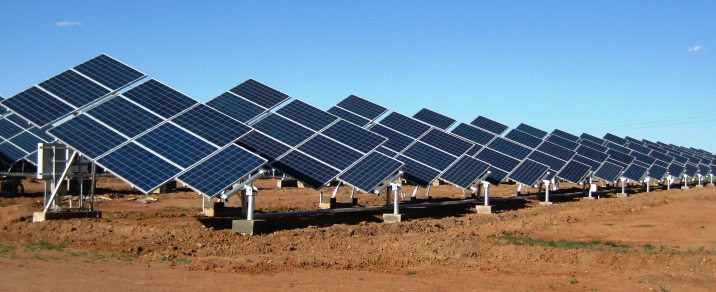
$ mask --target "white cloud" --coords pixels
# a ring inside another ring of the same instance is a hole
[[[55,23],[55,26],[62,27],[79,26],[83,26],[84,24],[85,23],[74,21],[60,21]]]
[[[688,52],[697,52],[701,50],[702,48],[702,46],[700,45],[694,45],[696,46],[692,46],[688,48]]]

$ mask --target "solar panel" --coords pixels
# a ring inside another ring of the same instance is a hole
[[[634,143],[629,143],[626,147],[637,152],[644,154],[649,154],[651,151],[651,149],[643,145],[638,144]]]
[[[451,131],[454,134],[458,135],[471,141],[481,145],[485,145],[491,141],[496,137],[496,134],[487,131],[465,123],[461,123]]]
[[[434,169],[426,165],[411,159],[402,155],[401,155],[396,158],[400,161],[404,163],[404,165],[402,169],[404,173],[403,177],[421,187],[426,187],[440,175],[440,171]]]
[[[541,144],[543,140],[534,136],[521,131],[516,129],[513,129],[505,135],[505,139],[506,138],[531,148],[535,148]]]
[[[267,109],[272,108],[282,103],[291,97],[279,91],[252,79],[250,79],[233,88],[229,91],[257,104]]]
[[[339,170],[310,157],[298,151],[291,151],[284,156],[273,162],[272,165],[273,166],[286,174],[317,190],[322,188],[339,174]]]
[[[146,76],[145,74],[136,70],[109,56],[102,54],[73,68],[73,69],[113,90],[117,90],[129,85]]]
[[[393,151],[397,152],[401,152],[415,140],[403,134],[379,124],[374,124],[370,129],[370,131],[389,139],[382,145],[385,147]]]
[[[363,154],[339,143],[323,135],[319,134],[300,145],[297,149],[319,160],[340,170],[344,170],[364,156]]]
[[[0,162],[2,162],[4,168],[9,168],[13,164],[18,161],[22,160],[28,153],[24,151],[16,146],[8,142],[0,143]]]
[[[476,154],[483,148],[484,148],[482,145],[476,144],[468,150],[465,154],[471,156],[475,157],[473,156]]]
[[[26,129],[33,127],[29,122],[29,121],[15,114],[11,114],[6,116],[5,117],[5,118],[21,128]]]
[[[631,180],[636,181],[642,181],[646,175],[647,173],[648,168],[639,165],[633,164],[632,164],[628,166],[624,172],[624,177]]]
[[[545,141],[536,148],[536,150],[541,152],[558,158],[565,161],[569,161],[575,154],[575,151],[568,149],[547,141]]]
[[[603,152],[596,150],[593,149],[589,147],[582,145],[577,148],[576,153],[593,160],[601,163],[602,162],[606,161],[607,158],[608,160],[609,155]]]
[[[15,124],[10,121],[6,119],[0,119],[0,137],[7,139],[8,139],[24,131],[24,129],[15,125]]]
[[[110,93],[111,91],[71,70],[68,70],[39,84],[39,86],[72,105],[78,108],[85,106]]]
[[[458,157],[465,153],[465,152],[471,148],[474,144],[464,140],[463,139],[448,133],[435,129],[431,129],[429,132],[419,139],[421,141],[434,147],[444,151]]]
[[[678,177],[682,175],[684,171],[684,166],[677,163],[672,163],[667,167],[669,175]]]
[[[708,175],[709,171],[709,166],[704,164],[699,164],[698,166],[699,172],[698,170],[698,174],[703,175]]]
[[[261,131],[265,134],[269,136],[285,143],[291,146],[295,146],[304,141],[315,133],[311,130],[285,118],[277,114],[271,114],[254,124],[253,127]]]
[[[231,92],[225,92],[206,103],[206,105],[211,107],[243,123],[245,123],[263,114],[267,110]]]
[[[598,151],[606,153],[606,151],[610,148],[607,148],[607,147],[589,140],[582,140],[581,142],[580,140],[580,145],[582,145]]]
[[[698,172],[698,167],[692,164],[688,163],[686,165],[685,163],[684,174],[689,176],[691,177],[695,176]]]
[[[253,152],[270,161],[275,159],[288,152],[292,148],[287,145],[257,131],[252,131],[241,138],[238,142],[239,145]]]
[[[432,147],[426,144],[419,142],[412,145],[402,153],[404,155],[438,170],[444,170],[458,158],[456,157]]]
[[[622,167],[625,167],[633,162],[635,158],[632,156],[628,154],[622,153],[613,149],[610,149],[606,151],[609,156],[608,160],[612,160],[610,161],[615,162],[618,164],[622,164]]]
[[[520,145],[514,142],[508,140],[501,137],[498,137],[490,143],[485,147],[495,150],[499,152],[510,156],[519,160],[523,159],[533,151],[528,148]]]
[[[37,87],[32,87],[24,91],[3,101],[2,105],[13,111],[38,126],[43,127],[63,117],[74,110],[75,108],[45,92]]]
[[[163,119],[146,110],[122,97],[115,97],[93,108],[86,113],[121,133],[129,137],[134,137],[156,125],[163,121]]]
[[[448,128],[454,124],[456,120],[433,111],[425,108],[423,108],[414,115],[413,114],[413,118],[424,122],[440,129],[444,130]]]
[[[579,183],[588,175],[590,170],[590,166],[584,164],[577,161],[570,161],[557,173],[557,177],[573,183]]]
[[[509,127],[505,125],[482,116],[478,116],[477,118],[473,120],[470,124],[477,127],[488,131],[493,133],[497,135],[500,135]]]
[[[622,172],[623,168],[620,166],[609,162],[605,162],[595,171],[594,176],[612,182],[616,181],[620,176]]]
[[[322,131],[323,134],[329,137],[364,153],[367,153],[384,143],[388,139],[370,131],[345,121],[341,120]]]
[[[662,161],[657,159],[656,161],[655,159],[654,165],[656,165],[667,168],[669,164],[669,163]]]
[[[633,152],[631,150],[627,148],[616,144],[612,142],[606,142],[605,146],[610,149],[626,154]],[[608,150],[607,151],[608,153]]]
[[[28,132],[27,131],[20,134],[9,140],[12,143],[19,147],[27,153],[31,153],[38,150],[38,143],[46,142]]]
[[[544,138],[547,134],[547,132],[542,130],[523,123],[522,123],[515,128],[519,130],[539,138],[541,139]]]
[[[294,100],[277,110],[276,112],[296,122],[316,131],[319,131],[339,119],[333,115],[312,106],[300,100]]]
[[[403,163],[377,152],[371,152],[354,165],[341,174],[340,173],[339,179],[356,188],[361,191],[366,193],[371,191],[381,184],[385,179],[394,174],[405,164]]]
[[[628,141],[625,139],[617,136],[610,133],[606,133],[608,134],[605,134],[604,139],[605,140],[615,143],[621,146],[625,145]]]
[[[336,105],[341,108],[349,111],[370,120],[375,120],[387,111],[386,108],[376,104],[354,95],[350,95]]]
[[[527,158],[537,162],[549,166],[551,170],[551,172],[556,173],[556,171],[561,169],[566,163],[566,161],[562,160],[550,155],[543,153],[539,151],[533,151]]]
[[[580,145],[577,143],[569,140],[555,135],[551,135],[546,138],[546,141],[553,143],[568,149],[573,150],[578,149],[576,148]]]
[[[343,109],[340,108],[336,106],[332,106],[328,111],[330,113],[344,120],[345,120],[362,127],[368,125],[371,121],[360,116]]]
[[[241,137],[251,131],[251,128],[238,121],[231,118],[205,105],[200,105],[191,109],[172,119],[173,122],[201,137],[221,147],[237,141]]]
[[[493,167],[498,168],[506,172],[508,172],[512,170],[518,165],[520,161],[511,157],[488,148],[483,148],[480,152],[475,155],[475,158],[489,164]]]
[[[640,140],[627,136],[624,139],[628,141],[628,144],[638,144],[644,146],[646,143]]]
[[[394,157],[398,155],[398,153],[387,148],[383,146],[381,146],[377,148],[376,151],[390,157]]]
[[[403,115],[396,112],[392,112],[378,123],[411,137],[416,139],[432,128],[428,125],[409,117]]]
[[[668,154],[667,155],[671,156],[674,160],[675,161],[681,164],[686,164],[684,163],[688,162],[688,158],[685,157],[670,151],[666,153]]]
[[[556,129],[550,134],[557,136],[558,136],[563,138],[574,142],[578,142],[579,141],[579,137],[577,136],[558,129]]]
[[[55,140],[55,138],[51,136],[44,131],[40,130],[41,129],[34,127],[30,127],[32,128],[27,129],[27,131],[38,137],[42,140],[46,142],[50,142]]]
[[[579,154],[576,154],[571,160],[575,161],[588,165],[593,171],[599,168],[603,162],[598,162],[588,158]]]
[[[124,137],[86,115],[80,115],[68,121],[49,130],[50,134],[56,137],[61,141],[86,156],[95,158],[127,141],[128,138]]]
[[[97,160],[98,164],[134,186],[142,192],[147,193],[155,189],[175,177],[181,170],[165,160],[143,148],[136,143],[132,142],[121,147]]]
[[[489,172],[490,170],[490,174],[486,179],[486,181],[494,185],[498,185],[507,178],[508,174],[508,172],[492,167],[490,167]]]
[[[583,140],[587,140],[600,145],[603,145],[605,141],[603,139],[590,135],[586,133],[584,133],[579,137]]]
[[[637,152],[633,152],[629,154],[633,156],[634,156],[636,161],[643,163],[649,166],[653,164],[656,160],[656,158]]]
[[[210,197],[216,196],[243,177],[247,176],[258,169],[267,162],[266,160],[254,154],[235,145],[229,145],[229,146],[215,153],[205,160],[190,169],[179,175],[177,179],[188,185],[198,192]]]
[[[447,182],[462,188],[466,189],[470,187],[472,183],[483,176],[490,166],[486,163],[480,161],[470,156],[463,155],[452,165],[441,174],[440,178]]]
[[[135,102],[167,119],[168,119],[198,103],[197,101],[183,94],[156,80],[151,79],[121,94],[128,99]]]
[[[218,148],[198,138],[170,123],[166,123],[139,137],[136,141],[142,145],[182,167],[187,168],[217,150]]]
[[[663,179],[666,175],[668,170],[667,167],[662,166],[658,165],[652,165],[649,170],[648,173],[649,177],[659,180]]]
[[[538,182],[545,174],[548,171],[549,167],[529,159],[526,159],[515,168],[508,176],[512,180],[525,185],[532,186],[538,183]]]

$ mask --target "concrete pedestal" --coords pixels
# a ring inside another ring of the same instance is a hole
[[[546,206],[552,205],[554,203],[552,202],[546,202],[543,201],[539,202],[539,205]]]
[[[240,220],[232,220],[232,231],[240,234],[251,235],[255,235],[269,232],[268,222],[264,220],[247,220],[244,219]]]
[[[707,183],[707,186],[712,187],[715,185],[713,183],[709,183],[708,185]]]
[[[689,186],[682,186],[681,189],[684,190],[688,190],[689,188]]]
[[[580,199],[585,200],[594,200],[597,198],[595,197],[583,197]]]
[[[319,203],[319,209],[330,209],[334,207],[336,203],[336,202],[335,198],[331,198],[321,197]]]
[[[387,214],[383,214],[384,223],[385,222],[389,223],[396,222],[402,222],[402,214],[385,213]]]
[[[477,214],[478,213],[485,214],[492,214],[494,213],[493,208],[493,206],[477,205],[475,206]]]
[[[358,199],[356,198],[345,198],[340,200],[336,198],[329,198],[321,197],[319,204],[319,209],[330,209],[340,207],[350,207],[356,205],[357,205]]]
[[[628,197],[628,194],[624,193],[617,193],[617,195],[616,193],[617,197],[622,198]]]
[[[33,222],[43,222],[49,220],[71,219],[78,218],[101,218],[102,216],[101,211],[64,211],[60,212],[50,212],[46,213],[40,212],[33,212]]]
[[[699,188],[703,188],[703,185],[697,185],[694,187]]]

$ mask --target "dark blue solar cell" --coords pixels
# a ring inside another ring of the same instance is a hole
[[[465,189],[469,188],[476,180],[481,178],[489,168],[488,164],[480,161],[472,157],[466,156],[462,156],[452,165],[440,175],[441,179],[452,184]]]
[[[576,142],[579,140],[579,137],[577,136],[558,129],[554,129],[556,130],[553,130],[552,135],[555,135],[566,139],[571,141]]]
[[[473,156],[480,151],[484,147],[478,144],[476,144],[468,150],[468,151],[464,154],[475,157]]]
[[[656,158],[637,152],[632,152],[631,155],[635,157],[636,161],[638,161],[650,166],[651,165],[655,162]]]
[[[9,141],[22,149],[27,152],[30,153],[38,150],[38,143],[42,143],[43,141],[29,132],[23,132],[22,134],[18,135],[11,139]]]
[[[51,123],[65,116],[74,110],[73,107],[52,96],[46,92],[36,87],[32,87],[20,93],[3,101],[2,105],[22,116],[24,118],[41,127]]]
[[[28,131],[38,137],[45,142],[51,142],[55,140],[55,138],[51,136],[46,132],[39,129],[40,128],[33,127],[27,130]]]
[[[662,161],[657,159],[656,161],[655,159],[654,165],[656,165],[661,166],[666,168],[667,166],[668,168],[669,163]]]
[[[507,172],[511,171],[518,165],[520,161],[511,157],[488,148],[484,148],[474,156],[479,160],[489,164],[493,167],[495,167]]]
[[[148,193],[152,191],[173,178],[180,173],[180,169],[156,155],[141,147],[137,143],[132,142],[121,147],[99,159],[96,163],[135,187],[144,193]]]
[[[636,181],[640,181],[646,176],[648,168],[634,164],[632,164],[628,166],[624,172],[624,177],[631,180]]]
[[[212,143],[222,147],[236,141],[241,137],[251,131],[251,128],[205,105],[200,105],[172,119],[171,121],[201,137]]]
[[[426,165],[401,155],[397,159],[405,164],[402,169],[403,173],[404,171],[403,177],[421,187],[428,187],[440,174],[441,172]]]
[[[75,70],[92,79],[104,85],[113,90],[118,90],[146,76],[145,74],[134,69],[104,54],[103,54],[73,68]]]
[[[266,163],[266,160],[250,152],[235,145],[231,145],[226,148],[218,152],[199,164],[186,171],[177,178],[200,193],[210,197],[218,195],[224,190],[228,188],[242,178],[257,170]]]
[[[23,128],[17,126],[13,123],[10,121],[6,119],[0,119],[0,137],[7,139],[8,139],[22,132]]]
[[[289,151],[292,148],[276,140],[257,131],[252,131],[243,137],[238,141],[239,145],[249,150],[258,154],[268,160],[272,161]]]
[[[621,163],[625,165],[628,165],[633,162],[635,158],[632,156],[628,154],[623,153],[613,149],[610,149],[606,151],[609,156],[609,159]]]
[[[252,79],[246,81],[231,89],[230,92],[234,93],[267,109],[272,108],[282,103],[291,97],[277,90],[272,88]]]
[[[598,162],[604,162],[609,156],[609,155],[603,152],[596,150],[593,149],[589,147],[583,145],[579,147],[578,147],[576,151],[579,154],[583,156]]]
[[[677,163],[673,163],[673,161],[668,167],[668,173],[669,175],[677,177],[682,175],[684,171],[684,166]]]
[[[610,133],[606,133],[608,134],[605,134],[604,139],[605,140],[615,143],[621,146],[625,145],[628,141],[625,139],[617,136]]]
[[[139,137],[136,141],[149,149],[182,167],[187,168],[217,150],[218,148],[208,143],[170,123],[166,123]]]
[[[520,145],[514,142],[508,140],[501,137],[498,137],[487,145],[486,147],[520,160],[524,159],[528,155],[533,151],[526,147]]]
[[[456,120],[438,113],[425,108],[423,108],[417,113],[412,117],[418,120],[422,121],[433,126],[444,130],[448,128],[456,122]]]
[[[698,166],[699,170],[698,174],[704,176],[708,175],[710,170],[708,165],[703,164],[699,164]]]
[[[254,128],[273,138],[283,142],[291,146],[295,146],[304,141],[314,134],[315,132],[277,114],[271,114],[253,125]]]
[[[566,161],[560,159],[550,155],[543,153],[539,151],[534,151],[527,157],[530,159],[543,164],[549,166],[552,172],[559,170],[566,164]]]
[[[547,141],[545,141],[539,146],[538,146],[536,150],[550,155],[558,158],[565,161],[568,161],[576,154],[575,151],[568,149]]]
[[[339,143],[323,135],[319,134],[308,140],[297,148],[299,150],[307,154],[340,170],[344,170],[364,156],[363,154]]]
[[[575,161],[588,165],[591,169],[593,171],[599,168],[603,162],[601,162],[595,161],[579,154],[576,154],[571,160]]]
[[[684,168],[684,172],[683,174],[688,176],[690,177],[694,177],[698,172],[698,167],[692,164],[688,163],[686,163]]]
[[[332,123],[339,118],[299,100],[294,100],[277,110],[276,112],[287,118],[288,118],[315,131],[319,131]]]
[[[125,97],[168,119],[198,103],[199,102],[181,93],[158,81],[152,79],[133,88],[122,94]]]
[[[3,164],[3,168],[7,169],[16,162],[21,160],[29,154],[16,146],[8,142],[3,142],[5,143],[0,143],[0,164]]]
[[[551,135],[546,138],[546,141],[553,143],[571,150],[575,150],[580,144],[576,143],[564,138],[555,135]]]
[[[508,176],[511,180],[528,186],[532,186],[539,183],[538,182],[545,174],[549,169],[549,167],[529,159],[526,159],[511,172]]]
[[[688,158],[685,157],[673,152],[669,151],[668,153],[667,151],[667,155],[671,156],[674,160],[675,161],[681,164],[686,164],[684,163],[688,162]]]
[[[363,192],[368,193],[380,185],[391,176],[396,174],[404,164],[399,161],[384,155],[377,152],[372,152],[348,169],[339,176],[339,179]]]
[[[64,143],[83,154],[91,158],[95,158],[127,141],[127,138],[124,137],[89,117],[85,115],[80,115],[48,131],[52,135],[56,137]]]
[[[485,145],[497,136],[495,134],[464,123],[461,123],[451,131],[453,133],[476,143],[481,145]]]
[[[505,125],[482,116],[478,116],[477,118],[470,123],[471,124],[477,127],[488,131],[493,133],[497,135],[500,135],[509,127]]]
[[[111,92],[107,89],[71,70],[68,70],[39,84],[40,87],[78,108],[91,103]]]
[[[652,165],[649,170],[648,173],[649,177],[650,177],[654,179],[659,180],[663,179],[666,175],[668,170],[666,166],[656,165]]]
[[[622,153],[627,154],[631,152],[631,150],[627,148],[616,144],[612,142],[606,142],[605,146],[609,149],[617,151]],[[608,153],[608,150],[607,151]]]
[[[344,120],[348,121],[361,127],[368,125],[371,121],[348,111],[340,108],[336,106],[332,106],[328,111],[330,113]]]
[[[606,153],[606,151],[610,148],[607,148],[607,147],[589,140],[581,140],[580,143],[580,145],[582,145],[598,151]]]
[[[458,158],[421,142],[417,142],[412,145],[401,154],[423,163],[431,167],[441,171],[444,170]]]
[[[606,142],[602,139],[588,134],[586,133],[584,133],[579,137],[583,140],[588,140],[592,142],[597,144],[602,145]]]
[[[409,117],[403,115],[396,112],[392,112],[378,123],[411,137],[416,139],[432,128],[428,125]]]
[[[237,95],[230,92],[226,92],[206,103],[206,105],[211,107],[243,123],[245,123],[253,119],[267,111],[263,108]]]
[[[366,129],[357,126],[348,122],[341,120],[321,132],[323,134],[329,137],[353,148],[364,153],[367,153],[384,143],[387,139]]]
[[[638,144],[643,146],[647,143],[640,140],[627,136],[624,139],[628,141],[630,145],[631,144]]]
[[[609,162],[605,162],[595,171],[594,176],[603,179],[607,181],[614,182],[621,176],[623,168],[620,166]]]
[[[541,139],[544,138],[547,134],[547,132],[529,125],[522,123],[515,128],[519,130],[539,138]]]
[[[398,153],[387,148],[383,146],[381,146],[377,148],[376,151],[390,157],[394,157],[398,155]]]
[[[442,150],[455,156],[458,157],[468,151],[474,144],[456,136],[436,129],[432,129],[426,134],[420,138],[420,141]]]
[[[579,183],[588,175],[590,170],[590,166],[576,161],[570,161],[557,173],[557,177],[573,183]]]
[[[518,143],[531,148],[535,148],[541,144],[543,140],[539,138],[521,131],[516,129],[513,129],[505,135],[505,139],[506,138]]]
[[[298,151],[292,151],[272,163],[273,167],[315,189],[319,190],[336,177],[340,171],[330,166],[308,156]]]
[[[386,112],[387,110],[386,108],[376,104],[354,95],[350,95],[336,105],[341,108],[349,111],[370,120],[374,120]]]
[[[5,118],[21,128],[26,129],[33,127],[29,122],[29,121],[23,118],[16,114],[12,114],[5,116]]]
[[[105,102],[100,105],[91,109],[87,114],[104,123],[108,126],[129,137],[135,137],[140,134],[162,122],[164,120],[141,107],[121,97],[117,97]]]
[[[371,131],[389,139],[382,145],[385,147],[396,152],[401,152],[415,140],[407,136],[396,131],[386,127],[379,124],[376,124],[370,128],[370,132]]]
[[[491,166],[488,170],[489,172],[490,170],[490,174],[486,179],[486,181],[494,185],[498,185],[507,178],[508,174],[508,172],[501,170]]]

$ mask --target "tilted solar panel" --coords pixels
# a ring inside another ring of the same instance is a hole
[[[140,137],[135,141],[182,167],[187,168],[217,150],[218,148],[198,138],[170,123],[165,123]]]
[[[527,158],[537,162],[549,166],[551,170],[551,172],[555,173],[563,167],[568,162],[555,157],[544,153],[539,151],[533,151]]]
[[[197,104],[197,101],[156,80],[151,79],[123,93],[122,96],[142,106],[167,119],[168,119],[189,108]]]
[[[573,183],[578,183],[582,182],[589,173],[591,168],[587,165],[574,160],[569,162],[557,173],[557,177]]]
[[[527,159],[520,163],[508,176],[512,180],[517,182],[528,186],[532,186],[538,184],[540,179],[544,176],[549,169],[549,167],[543,164]]]
[[[542,139],[548,134],[547,132],[529,125],[522,123],[515,128],[517,129],[524,132],[539,138]]]
[[[341,120],[322,131],[323,134],[329,137],[364,153],[368,153],[384,143],[387,139],[375,133],[345,121]]]
[[[569,161],[575,154],[575,151],[568,149],[547,141],[545,141],[539,146],[538,146],[536,150],[550,155],[558,158],[565,161]]]
[[[250,101],[231,92],[225,92],[206,103],[206,105],[215,109],[243,123],[246,123],[267,111],[266,109]]]
[[[616,144],[612,142],[606,142],[605,145],[608,149],[607,152],[609,152],[609,149],[613,150],[626,154],[628,154],[632,152],[633,151],[627,148]]]
[[[97,160],[98,164],[134,186],[144,193],[148,193],[175,177],[182,170],[167,161],[152,153],[137,144],[133,142],[120,147]]]
[[[579,137],[577,136],[558,129],[556,129],[550,134],[555,135],[561,137],[574,142],[578,142],[579,141]]]
[[[616,162],[621,163],[625,166],[631,164],[634,160],[635,158],[631,155],[620,152],[613,149],[610,149],[606,151],[609,156],[608,160],[612,160]]]
[[[658,165],[652,165],[649,169],[648,173],[649,177],[650,177],[657,180],[662,180],[666,175],[668,170],[667,167],[662,166]]]
[[[404,163],[377,152],[371,152],[355,164],[341,174],[339,175],[339,179],[363,192],[368,193],[380,185],[388,177],[397,173],[404,164]]]
[[[91,158],[97,158],[108,151],[118,146],[128,140],[129,138],[121,135],[86,115],[80,115],[68,121],[49,130],[48,133],[56,137],[61,141],[84,155]]]
[[[129,137],[135,137],[162,122],[163,119],[137,105],[122,97],[115,97],[93,108],[86,113],[121,133]]]
[[[479,152],[482,148],[485,148],[482,145],[476,144],[464,153],[469,156],[473,156]]]
[[[437,170],[441,171],[445,169],[458,158],[421,142],[417,142],[412,145],[405,150],[401,155],[406,156],[429,166]]]
[[[50,136],[47,132],[43,131],[38,128],[34,127],[30,127],[32,128],[27,129],[27,131],[33,134],[41,139],[46,142],[51,142],[55,140],[55,137]]]
[[[514,142],[508,140],[501,137],[497,137],[496,139],[489,143],[486,147],[520,160],[524,159],[528,155],[533,151],[525,146],[522,146]]]
[[[496,134],[487,131],[465,123],[461,123],[451,131],[452,133],[462,137],[480,145],[485,145],[491,141],[496,137]]]
[[[601,144],[599,144],[589,140],[581,140],[580,143],[580,145],[582,145],[598,151],[601,152],[606,153],[606,152],[609,148]]]
[[[638,144],[634,143],[630,143],[625,146],[630,149],[645,155],[649,154],[651,151],[651,149],[643,145]]]
[[[599,168],[603,162],[598,162],[588,158],[579,154],[576,154],[571,160],[576,161],[587,165],[590,166],[591,170],[593,171]]]
[[[418,140],[421,141],[432,146],[458,157],[468,151],[474,144],[456,136],[452,134],[448,133],[436,129],[432,129]]]
[[[469,188],[473,182],[482,177],[490,167],[487,163],[482,162],[472,157],[465,155],[463,155],[452,165],[441,174],[440,178],[445,181],[452,184],[465,189]]]
[[[330,113],[344,120],[348,121],[361,127],[363,127],[367,125],[372,121],[368,119],[367,119],[343,109],[336,106],[332,106],[328,111]]]
[[[510,172],[512,170],[518,165],[520,161],[516,159],[501,153],[488,148],[483,148],[480,152],[475,155],[475,158],[479,160],[489,164],[493,167],[498,168],[506,172]]]
[[[60,119],[76,109],[75,108],[55,97],[37,87],[32,87],[3,101],[2,105],[13,111],[39,127],[43,127]]]
[[[594,176],[607,181],[614,182],[621,176],[623,168],[621,166],[614,164],[610,162],[605,162],[595,171]]]
[[[78,108],[85,106],[110,93],[110,90],[84,77],[72,70],[68,70],[37,85],[68,103]]]
[[[672,176],[678,177],[682,175],[685,169],[686,168],[682,165],[675,162],[672,162],[668,167],[668,174]]]
[[[604,152],[599,151],[591,148],[584,145],[577,147],[576,153],[577,153],[583,156],[600,163],[606,161],[609,157],[609,155]]]
[[[344,170],[364,156],[362,153],[341,144],[321,134],[318,134],[300,145],[297,149],[319,160],[340,170]]]
[[[26,157],[28,153],[24,151],[17,146],[14,145],[9,142],[0,143],[0,163],[2,163],[2,167],[6,169],[16,162],[21,160]]]
[[[541,144],[543,140],[530,134],[524,132],[520,130],[514,129],[505,135],[505,138],[509,139],[513,141],[529,147],[531,148],[535,148]]]
[[[34,152],[38,150],[38,143],[46,142],[48,141],[43,141],[39,138],[29,132],[26,131],[10,139],[9,141],[20,148],[28,153]]]
[[[628,141],[625,139],[617,136],[610,133],[606,133],[608,134],[605,134],[604,139],[605,140],[615,143],[621,146],[624,146]]]
[[[252,131],[241,138],[238,142],[239,145],[253,152],[270,161],[272,161],[289,151],[291,147],[258,131]]]
[[[8,139],[24,131],[24,129],[18,126],[10,121],[6,119],[0,119],[0,137],[6,139]]]
[[[145,77],[145,74],[107,55],[103,54],[72,68],[75,70],[115,91],[127,86]]]
[[[265,108],[270,109],[282,103],[291,97],[279,91],[252,79],[250,79],[233,88],[229,91]]]
[[[33,127],[28,120],[25,119],[15,114],[10,114],[5,116],[5,119],[10,121],[14,123],[16,125],[21,128],[26,129]]]
[[[376,151],[390,157],[395,157],[399,154],[398,153],[385,147],[386,146],[381,146],[377,148]]]
[[[396,152],[402,152],[406,148],[412,143],[413,143],[414,139],[387,127],[383,126],[379,124],[374,124],[370,129],[370,131],[389,139],[382,145],[382,146]]]
[[[403,115],[396,112],[392,112],[378,123],[382,125],[397,131],[411,137],[416,139],[425,133],[431,128],[430,126],[412,118]]]
[[[634,164],[630,164],[625,170],[623,175],[628,179],[635,181],[642,181],[645,177],[647,173],[648,169],[648,168]]]
[[[448,128],[454,124],[456,120],[433,111],[425,108],[423,108],[412,117],[416,119],[422,121],[435,127],[444,130]]]
[[[497,135],[500,135],[509,127],[505,125],[490,119],[482,116],[479,116],[471,122],[472,125],[482,129],[493,133]]]
[[[638,144],[643,146],[647,143],[645,142],[628,136],[627,135],[624,139],[628,141],[628,144]]]
[[[272,162],[272,166],[286,174],[302,182],[312,188],[319,190],[338,175],[340,171],[332,167],[306,155],[298,151],[292,151]]]
[[[656,161],[656,158],[637,152],[633,152],[629,154],[635,157],[635,161],[637,161],[647,165],[650,166]]]
[[[584,134],[580,135],[580,139],[584,140],[588,140],[592,142],[597,144],[602,145],[606,142],[602,139],[588,134],[586,133],[582,133]]]
[[[427,187],[440,175],[440,171],[402,155],[400,155],[395,159],[397,159],[405,164],[402,169],[404,173],[403,177],[421,187]]]
[[[295,146],[304,141],[314,134],[315,132],[283,117],[277,114],[271,114],[254,124],[253,127],[261,131],[265,134],[273,138],[283,142],[291,146]]]
[[[220,147],[227,145],[236,141],[245,134],[249,133],[252,129],[244,124],[225,115],[207,106],[202,104],[191,109],[172,119],[172,122],[186,129]]]
[[[276,112],[287,118],[288,118],[315,131],[319,131],[339,119],[338,117],[312,106],[300,100],[294,100],[277,110]]]
[[[555,135],[551,135],[546,138],[546,141],[553,143],[571,150],[575,150],[580,144],[561,137]]]
[[[381,106],[359,97],[354,95],[351,95],[346,98],[338,103],[337,106],[341,108],[349,111],[370,120],[375,120],[387,111],[386,107]]]

